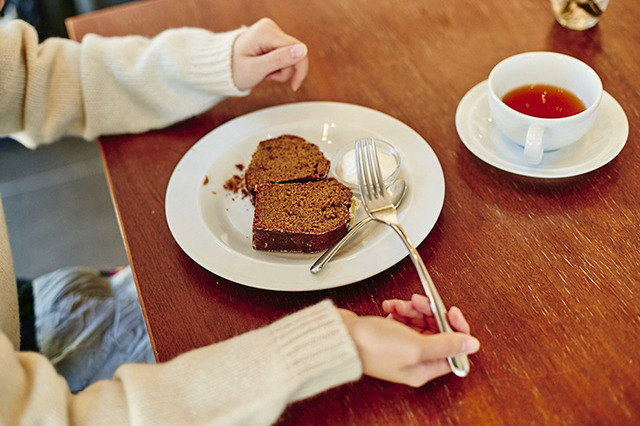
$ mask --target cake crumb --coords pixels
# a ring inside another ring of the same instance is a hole
[[[243,199],[250,195],[250,193],[246,187],[245,178],[243,174],[236,174],[227,180],[224,185],[223,184],[224,189],[234,194],[240,194],[242,199]],[[242,164],[236,164],[235,166],[239,171],[243,171],[246,167]]]
[[[238,175],[234,175],[226,181],[224,185],[224,189],[228,190],[234,193],[238,193],[243,185],[243,178]]]

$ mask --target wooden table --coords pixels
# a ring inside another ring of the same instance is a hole
[[[598,26],[586,32],[567,31],[555,23],[547,0],[520,2],[451,0],[447,1],[313,0],[160,0],[131,3],[67,20],[70,37],[80,40],[88,31],[108,35],[141,34],[151,36],[168,27],[199,26],[217,31],[230,30],[268,16],[309,45],[311,71],[297,94],[278,84],[261,84],[249,97],[224,101],[205,114],[170,128],[135,136],[103,137],[100,144],[112,193],[157,358],[162,362],[190,349],[229,338],[325,298],[362,314],[380,314],[379,303],[386,298],[406,298],[422,289],[408,257],[384,273],[351,285],[324,291],[285,294],[250,288],[225,280],[201,268],[182,252],[172,237],[164,215],[164,193],[174,167],[192,144],[217,126],[243,114],[274,105],[300,101],[340,101],[370,107],[400,119],[426,139],[436,153],[444,171],[446,186],[445,204],[436,226],[419,248],[446,304],[461,306],[483,346],[472,359],[472,373],[463,380],[450,374],[417,390],[366,378],[288,407],[280,421],[285,424],[634,424],[640,422],[640,243],[637,230],[640,223],[640,49],[640,11],[633,0],[613,0]],[[601,76],[605,89],[623,106],[630,124],[629,140],[619,156],[599,169],[577,177],[551,180],[523,177],[498,170],[475,157],[461,142],[453,120],[460,99],[502,59],[521,51],[548,50],[569,54],[589,63]]]

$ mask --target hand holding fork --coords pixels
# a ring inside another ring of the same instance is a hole
[[[374,139],[362,139],[355,142],[356,163],[359,187],[363,204],[368,214],[372,219],[390,226],[402,239],[410,254],[411,259],[415,265],[423,287],[429,299],[432,311],[440,332],[453,332],[446,317],[446,309],[432,280],[418,252],[401,226],[397,218],[397,212],[385,188],[384,180],[379,163]],[[467,355],[459,355],[448,359],[453,372],[460,377],[464,377],[468,375],[470,367]]]

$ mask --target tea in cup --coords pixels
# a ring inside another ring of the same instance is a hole
[[[493,120],[499,130],[510,139],[524,147],[524,158],[527,163],[540,164],[544,152],[560,149],[574,143],[586,134],[593,124],[602,97],[603,89],[600,78],[594,70],[583,62],[570,56],[551,52],[527,52],[510,57],[497,64],[490,73],[488,80],[489,105]]]

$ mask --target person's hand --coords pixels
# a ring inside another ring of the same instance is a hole
[[[433,379],[451,372],[447,358],[455,355],[475,353],[479,348],[479,341],[469,335],[470,329],[461,311],[453,306],[448,313],[448,319],[455,332],[439,333],[428,300],[425,296],[413,295],[411,301],[385,300],[381,306],[388,315],[388,319],[372,316],[358,316],[351,311],[340,309],[342,317],[356,345],[362,362],[364,374],[373,377],[392,382],[418,387]]]
[[[289,81],[291,88],[295,91],[300,87],[308,72],[307,47],[297,39],[284,33],[275,22],[268,18],[262,18],[236,38],[233,49],[232,66],[233,81],[240,90],[249,90],[265,79],[280,82]]]

